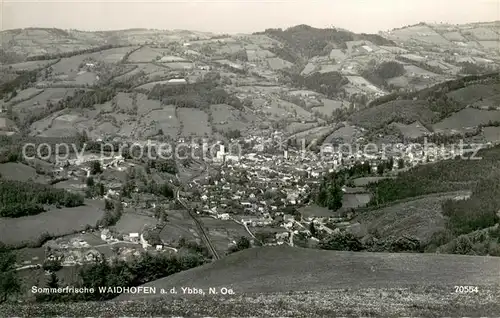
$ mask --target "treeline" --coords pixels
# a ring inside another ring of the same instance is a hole
[[[105,45],[79,50],[74,51],[57,53],[40,55],[33,56],[27,57],[26,61],[48,60],[62,58],[66,58],[78,55],[86,54],[90,53],[94,53],[105,50],[122,47],[127,47],[123,45],[117,45],[107,44]]]
[[[183,85],[163,85],[159,84],[154,86],[148,97],[151,99],[159,100],[166,105],[171,104],[180,107],[204,109],[208,108],[212,104],[227,104],[239,109],[243,109],[243,104],[238,98],[227,93],[224,89],[220,88],[219,89],[215,83],[204,82],[198,83]]]
[[[123,260],[107,261],[101,254],[101,259],[97,262],[93,264],[83,266],[78,273],[79,281],[74,287],[81,288],[93,289],[95,293],[80,293],[42,294],[36,294],[36,301],[40,302],[97,301],[103,301],[113,299],[120,294],[107,291],[102,291],[98,289],[101,287],[112,287],[116,286],[125,287],[131,287],[140,286],[146,283],[186,270],[202,265],[207,261],[200,255],[192,252],[181,256],[171,256],[167,254],[153,254],[145,253],[129,262]],[[61,284],[54,272],[48,279],[45,287],[54,288],[64,288],[66,284]]]
[[[45,211],[44,205],[55,205],[59,207],[74,207],[83,205],[85,199],[81,196],[61,189],[57,189],[44,185],[31,182],[26,182],[7,180],[0,180],[0,216],[5,217],[19,217],[38,214]]]

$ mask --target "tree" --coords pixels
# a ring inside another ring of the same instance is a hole
[[[312,236],[315,237],[317,233],[316,230],[316,229],[313,222],[311,222],[309,226],[309,230]]]
[[[101,165],[99,161],[93,161],[91,164],[90,173],[91,175],[95,175],[103,172]]]
[[[95,183],[93,177],[89,177],[86,179],[86,183],[87,187],[93,187]]]
[[[0,243],[0,303],[5,302],[9,296],[17,294],[20,292],[20,284],[19,279],[16,273],[15,268],[16,257],[14,253],[10,250],[2,243]]]
[[[47,282],[47,287],[50,288],[59,288],[59,280],[55,272],[52,272],[49,277],[48,281]]]
[[[235,246],[231,247],[228,252],[231,253],[237,252],[242,250],[247,249],[251,247],[251,244],[248,238],[243,236],[241,236],[237,241]]]

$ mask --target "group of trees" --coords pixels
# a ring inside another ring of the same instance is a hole
[[[16,96],[18,90],[23,90],[29,87],[32,83],[36,82],[37,78],[37,71],[26,71],[20,73],[16,78],[0,85],[0,99],[10,98]]]
[[[331,50],[336,47],[347,48],[346,41],[365,40],[370,41],[377,45],[395,45],[393,42],[375,34],[357,34],[344,30],[329,28],[322,29],[311,27],[307,25],[298,25],[284,30],[279,28],[273,29],[266,29],[263,33],[284,43],[289,48],[298,53],[303,57],[308,59],[317,56],[323,56],[329,54]]]
[[[99,225],[105,227],[111,226],[116,224],[119,220],[124,212],[123,203],[122,203],[120,198],[116,200],[111,201],[106,199],[105,202],[105,209],[103,218],[99,221]]]
[[[309,89],[327,96],[332,97],[336,96],[341,90],[342,86],[348,84],[348,80],[343,75],[338,72],[319,73],[319,72],[314,73],[306,77],[302,76],[302,75],[291,72],[284,70],[282,73],[284,81],[296,87]]]
[[[342,203],[343,193],[342,188],[345,184],[345,180],[343,175],[339,175],[335,173],[331,173],[323,179],[320,185],[316,198],[316,204],[323,207],[327,207],[328,209],[336,211],[342,207]]]
[[[201,255],[192,253],[182,256],[171,256],[164,254],[158,254],[152,255],[148,253],[144,253],[139,257],[135,258],[129,262],[118,260],[110,262],[104,258],[96,263],[87,265],[82,268],[79,273],[80,282],[74,287],[87,288],[93,288],[95,293],[69,294],[53,294],[49,297],[42,295],[37,297],[38,301],[98,301],[109,300],[119,295],[117,294],[99,291],[99,287],[112,286],[130,287],[135,286],[139,286],[148,282],[185,270],[202,265],[205,261]],[[51,275],[47,282],[47,287],[57,288],[61,287],[60,282]]]
[[[230,247],[228,253],[232,253],[240,251],[247,249],[251,247],[251,243],[249,239],[247,237],[243,236],[241,236],[236,242],[236,244]]]
[[[388,87],[387,79],[397,77],[402,75],[406,72],[402,64],[394,61],[386,61],[375,67],[367,69],[368,70],[363,71],[361,75],[370,82],[375,85],[379,87],[386,88]]]
[[[242,102],[236,97],[229,94],[222,88],[218,88],[216,83],[210,82],[200,82],[196,83],[183,85],[163,85],[159,84],[155,85],[149,94],[149,98],[162,101],[163,104],[172,104],[179,107],[206,109],[213,104],[227,104],[239,109],[243,108]]]
[[[15,270],[16,257],[13,251],[7,248],[4,244],[0,242],[0,304],[6,301],[11,296],[16,294],[20,292],[21,286]]]
[[[37,214],[45,211],[44,205],[52,205],[68,207],[74,207],[83,205],[84,201],[83,196],[66,191],[62,189],[56,189],[49,186],[31,182],[26,182],[7,180],[2,179],[0,182],[0,216],[5,217],[19,217]]]
[[[152,159],[147,162],[147,166],[151,169],[155,169],[161,172],[163,172],[171,174],[176,174],[178,170],[175,161],[171,159],[164,160],[162,159]]]

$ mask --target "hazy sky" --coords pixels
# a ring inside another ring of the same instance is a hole
[[[306,24],[318,27],[327,27],[334,26],[358,32],[377,32],[420,22],[438,22],[461,23],[500,20],[500,0],[289,0],[285,1],[257,0],[181,0],[177,1],[165,0],[142,1],[138,0],[61,0],[55,1],[33,0],[0,0],[1,25],[3,29],[30,27],[54,27],[66,29],[95,30],[111,30],[132,28],[183,29],[231,33],[263,31],[265,28],[278,27],[284,28],[299,24]]]

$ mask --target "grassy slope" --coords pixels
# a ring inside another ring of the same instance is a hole
[[[335,288],[398,288],[415,285],[483,285],[494,285],[500,283],[500,258],[493,258],[451,255],[373,253],[353,253],[285,247],[256,248],[233,254],[222,260],[146,284],[146,286],[154,286],[158,288],[167,288],[189,286],[200,288],[219,287],[232,287],[237,294],[248,293],[264,293],[298,291],[319,291]],[[118,300],[140,299],[144,297],[155,297],[154,293],[147,295],[121,295]]]

